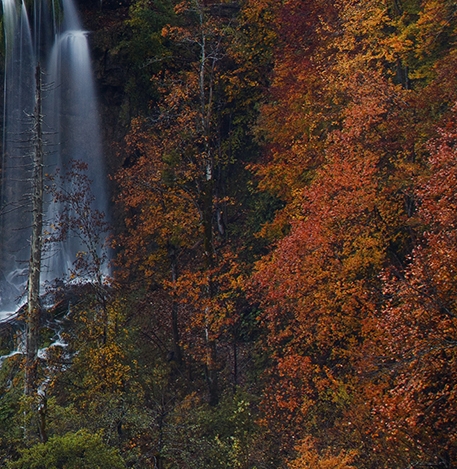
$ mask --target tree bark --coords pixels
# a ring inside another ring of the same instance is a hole
[[[38,343],[41,311],[40,298],[40,282],[42,247],[43,209],[43,142],[42,119],[42,99],[41,68],[39,63],[36,68],[36,81],[35,104],[33,128],[34,151],[33,158],[33,169],[32,182],[33,186],[32,205],[32,227],[31,250],[29,265],[28,288],[28,303],[26,327],[26,355],[24,392],[27,397],[33,395],[37,389],[37,363]]]
[[[173,298],[171,308],[171,320],[173,340],[173,348],[174,358],[178,367],[182,367],[183,363],[183,356],[180,344],[179,319],[178,314],[178,303]],[[170,259],[171,267],[171,274],[172,282],[176,283],[178,276],[178,264],[176,252],[176,247],[169,243],[168,250],[168,254]]]

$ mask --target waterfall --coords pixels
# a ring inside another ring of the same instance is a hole
[[[52,174],[59,170],[62,174],[71,161],[78,160],[87,164],[87,176],[92,182],[91,190],[95,200],[91,206],[93,210],[106,213],[106,188],[97,100],[91,64],[87,33],[82,28],[73,0],[35,0],[31,9],[30,3],[18,0],[2,0],[5,52],[4,102],[3,123],[3,149],[0,197],[0,314],[15,311],[24,302],[30,252],[31,220],[31,175],[33,154],[31,124],[34,106],[35,80],[34,75],[38,62],[43,70],[43,122],[45,146],[45,173]],[[43,256],[41,277],[43,282],[58,278],[63,279],[67,278],[78,253],[87,249],[77,233],[71,232],[66,238],[50,243]],[[65,207],[49,194],[45,200],[45,233],[53,233],[56,218]],[[71,192],[73,181],[67,181],[63,191]]]

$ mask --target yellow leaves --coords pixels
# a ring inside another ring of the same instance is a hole
[[[420,58],[431,54],[445,36],[446,34],[450,34],[455,37],[456,18],[455,3],[445,0],[430,0],[425,3],[417,21],[417,28],[418,46],[416,50],[416,55]]]
[[[394,7],[387,2],[376,0],[367,1],[340,2],[340,19],[339,30],[334,32],[339,37],[335,42],[337,66],[342,70],[352,66],[361,69],[368,65],[372,66],[376,63],[380,70],[391,74],[393,80],[399,79],[396,75],[401,67],[407,68],[408,80],[430,79],[433,70],[433,66],[447,44],[452,43],[455,38],[457,16],[452,1],[446,0],[429,0],[422,2],[401,3]]]
[[[389,60],[393,62],[399,57],[403,57],[410,52],[414,43],[413,40],[408,38],[409,34],[409,30],[405,30],[402,35],[396,35],[390,36],[383,40],[383,44],[386,46],[388,55],[387,56]]]
[[[319,451],[316,449],[316,445],[312,438],[309,437],[302,440],[296,448],[298,454],[297,458],[292,461],[290,461],[288,465],[289,469],[356,469],[356,466],[352,465],[357,454],[357,451],[348,451],[342,450],[336,454],[334,449],[328,449],[324,451]]]
[[[382,235],[371,235],[368,233],[362,235],[343,248],[342,254],[344,257],[344,268],[348,275],[347,280],[362,278],[369,272],[378,272],[382,267],[385,257],[385,242],[382,238]]]
[[[71,371],[78,379],[83,390],[81,398],[87,400],[88,407],[92,401],[98,402],[100,395],[120,396],[134,385],[132,380],[135,375],[138,364],[136,360],[132,360],[129,356],[131,349],[129,338],[130,331],[121,325],[123,312],[125,308],[125,300],[119,299],[106,306],[106,311],[98,313],[83,311],[75,318],[84,332],[78,346],[78,351],[73,360]]]
[[[348,55],[348,62],[353,61],[357,57],[365,63],[368,61],[382,61],[386,56],[386,50],[382,47],[385,36],[385,32],[391,25],[391,19],[389,15],[387,7],[384,3],[377,0],[347,2],[346,1],[338,2],[341,11],[340,16],[342,20],[340,35],[339,39],[335,43],[341,64],[344,65],[341,54]]]
[[[119,345],[111,343],[91,351],[87,365],[87,371],[83,383],[89,395],[93,393],[103,392],[108,390],[112,391],[123,391],[123,389],[131,377],[131,369],[130,365],[124,364],[125,356],[123,351]]]

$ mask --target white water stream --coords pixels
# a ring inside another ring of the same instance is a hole
[[[35,70],[39,63],[43,71],[43,122],[45,146],[45,173],[52,174],[59,168],[64,168],[73,160],[82,161],[88,165],[87,176],[93,183],[91,188],[94,198],[92,209],[106,213],[107,202],[97,98],[93,77],[87,34],[82,28],[73,0],[35,0],[32,8],[27,8],[23,0],[2,0],[6,56],[4,88],[4,109],[3,150],[0,197],[0,320],[18,309],[24,303],[30,253],[32,180],[31,175],[33,150],[31,125],[35,99]],[[71,232],[67,239],[49,244],[43,258],[41,282],[67,277],[78,253],[86,249],[78,235]],[[45,232],[52,232],[55,221],[62,209],[61,202],[55,203],[49,195],[45,200]],[[73,181],[67,182],[63,190],[71,193]]]

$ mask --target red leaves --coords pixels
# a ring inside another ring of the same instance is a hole
[[[421,204],[418,217],[427,225],[422,242],[413,253],[410,264],[401,275],[393,276],[387,280],[385,292],[392,298],[379,324],[387,334],[383,340],[385,354],[392,362],[392,387],[379,411],[394,441],[406,441],[408,445],[414,448],[418,458],[431,458],[427,453],[432,451],[434,460],[444,457],[454,460],[456,456],[454,451],[457,435],[454,425],[457,414],[455,400],[457,389],[456,347],[457,343],[457,326],[455,285],[457,278],[456,212],[453,208],[457,199],[455,184],[457,173],[457,161],[455,124],[448,124],[447,129],[440,132],[440,137],[430,143],[430,175],[424,178],[417,191]],[[432,450],[438,445],[439,451]]]
[[[261,309],[260,319],[267,330],[266,347],[271,353],[270,385],[265,410],[277,433],[288,434],[283,446],[291,448],[290,435],[301,437],[311,434],[321,441],[332,441],[336,448],[345,443],[371,446],[357,434],[370,435],[373,427],[368,402],[382,399],[385,383],[383,378],[371,381],[367,378],[369,369],[375,373],[379,370],[371,360],[377,357],[376,333],[368,327],[383,301],[381,273],[392,257],[405,255],[409,224],[404,195],[409,189],[411,176],[416,168],[412,162],[417,140],[409,118],[409,93],[391,81],[381,69],[371,65],[372,55],[364,49],[366,42],[350,50],[350,41],[340,45],[330,32],[341,31],[347,42],[353,32],[351,21],[372,21],[371,27],[388,21],[383,8],[370,1],[371,14],[357,9],[354,2],[345,4],[344,13],[335,24],[319,24],[312,37],[313,56],[306,55],[306,48],[292,41],[278,59],[273,89],[274,103],[263,108],[262,130],[271,138],[269,158],[258,170],[262,187],[280,196],[286,205],[274,223],[289,225],[288,234],[277,241],[271,254],[258,262],[254,283]],[[333,62],[333,47],[344,51],[344,59]],[[325,8],[320,3],[310,14],[325,17]],[[283,9],[293,11],[295,2],[288,2]],[[363,348],[367,340],[373,340],[371,348]],[[301,29],[295,22],[286,27]],[[347,419],[354,425],[346,426]],[[294,55],[288,53],[299,48]]]
[[[424,143],[436,132],[435,122],[455,95],[455,77],[450,86],[445,75],[456,77],[453,57],[435,69],[430,56],[445,45],[433,44],[427,17],[438,26],[438,38],[453,37],[451,2],[440,2],[325,1],[249,1],[244,4],[244,27],[253,29],[256,43],[228,45],[223,26],[215,17],[205,23],[206,10],[198,1],[178,3],[176,12],[183,17],[182,27],[164,29],[167,38],[191,58],[183,69],[166,72],[155,80],[162,95],[152,129],[146,121],[133,128],[127,143],[135,163],[120,174],[124,203],[129,210],[126,265],[137,266],[179,312],[182,341],[189,356],[215,370],[216,348],[225,341],[237,322],[244,275],[230,243],[224,243],[215,228],[221,200],[216,172],[224,173],[232,154],[225,154],[219,111],[235,104],[236,89],[247,75],[253,88],[268,80],[249,71],[248,63],[226,70],[221,65],[242,57],[256,58],[256,50],[276,44],[269,96],[265,98],[257,128],[258,141],[265,146],[264,160],[251,165],[261,189],[276,195],[285,206],[260,233],[276,241],[269,254],[257,262],[250,288],[265,332],[263,346],[270,360],[266,374],[265,417],[281,448],[290,451],[302,440],[292,467],[406,467],[414,460],[433,465],[455,457],[455,349],[456,345],[457,217],[457,133],[452,120],[428,146]],[[165,269],[175,254],[175,276]],[[357,447],[359,460],[352,463],[355,454],[345,450]],[[438,81],[426,87],[434,69]],[[424,169],[427,153],[431,154],[429,171]]]
[[[289,188],[294,200],[287,207],[293,214],[288,235],[278,241],[272,254],[258,263],[254,279],[263,313],[260,318],[268,332],[267,343],[273,361],[270,379],[274,382],[269,390],[274,395],[266,397],[266,412],[277,426],[282,421],[285,427],[276,428],[277,432],[300,437],[310,432],[318,438],[334,438],[342,431],[345,412],[355,412],[349,405],[360,391],[355,383],[360,379],[356,371],[360,356],[360,345],[365,340],[363,327],[367,317],[373,315],[379,301],[380,273],[385,265],[389,244],[397,241],[405,217],[402,201],[392,196],[396,189],[388,184],[390,151],[406,151],[396,142],[398,127],[385,128],[386,117],[395,123],[398,119],[397,88],[382,80],[379,74],[367,72],[359,86],[348,84],[345,91],[353,97],[341,117],[340,130],[331,131],[322,146],[324,163],[314,170],[313,180],[304,187]],[[368,92],[376,82],[376,91]],[[360,399],[357,405],[366,411]],[[290,438],[284,446],[292,444]]]

